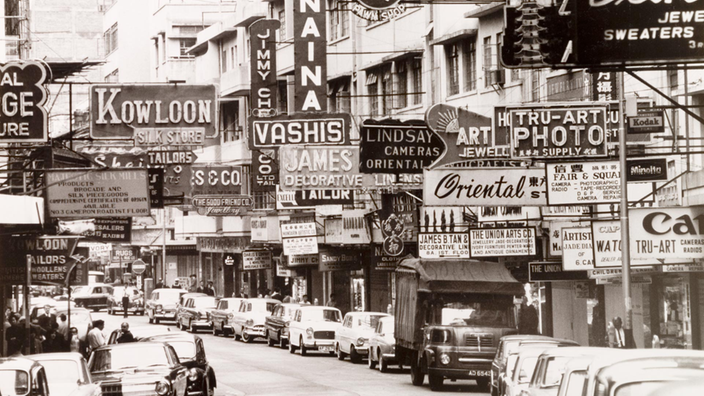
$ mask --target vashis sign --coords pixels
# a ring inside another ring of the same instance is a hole
[[[279,147],[291,144],[340,145],[346,145],[350,143],[350,129],[351,121],[350,114],[297,114],[293,116],[286,115],[268,118],[251,118],[250,125],[250,148],[255,149],[266,147]]]
[[[701,259],[704,255],[704,207],[687,207],[685,208],[661,208],[631,209],[630,214],[629,229],[630,233],[630,251],[632,259],[645,259],[649,258],[664,259]]]
[[[90,134],[93,139],[133,139],[136,146],[203,146],[206,138],[215,138],[217,134],[216,123],[217,97],[215,85],[187,85],[165,84],[163,85],[92,85],[90,91],[91,102],[90,107],[91,115]]]

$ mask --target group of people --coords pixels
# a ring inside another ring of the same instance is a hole
[[[29,323],[29,334],[27,330],[26,319],[19,314],[8,309],[5,314],[5,336],[9,356],[22,354],[29,341],[29,353],[66,352],[80,352],[80,342],[78,338],[78,330],[74,327],[68,328],[68,317],[63,313],[57,318],[50,305],[43,307],[44,311]]]

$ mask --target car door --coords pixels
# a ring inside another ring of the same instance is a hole
[[[224,317],[226,316],[226,312],[228,305],[228,300],[220,300],[217,307],[211,314],[212,322],[214,329],[222,329],[224,324]]]
[[[248,301],[244,300],[240,303],[240,307],[234,317],[233,327],[235,334],[240,335],[242,334],[242,330],[243,324],[245,320],[244,317],[246,312],[247,306],[247,302]]]
[[[353,317],[351,314],[347,314],[343,321],[343,325],[337,330],[336,335],[339,331],[339,347],[343,352],[348,353],[350,352],[349,349],[350,342],[349,341],[353,319]]]
[[[302,324],[301,323],[302,317],[302,313],[299,308],[294,314],[289,329],[289,343],[300,346],[298,345],[300,337]]]

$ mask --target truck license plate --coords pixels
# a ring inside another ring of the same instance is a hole
[[[333,347],[331,346],[319,346],[318,349],[319,352],[331,352],[333,351]]]
[[[488,370],[470,370],[468,374],[468,375],[472,376],[483,377],[487,377],[491,375],[490,371]]]

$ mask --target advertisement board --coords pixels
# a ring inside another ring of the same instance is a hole
[[[663,110],[639,110],[637,115],[627,117],[627,134],[650,133],[661,133],[665,131],[665,116]]]
[[[242,258],[243,270],[255,270],[272,269],[272,252],[268,250],[248,250],[243,252],[242,253]]]
[[[64,285],[66,281],[66,274],[73,261],[70,257],[74,254],[79,238],[75,236],[20,237],[16,236],[12,238],[3,238],[0,249],[3,259],[3,264],[0,273],[0,284],[13,285],[21,284],[26,281],[28,259],[31,266],[31,275],[30,284],[37,285]]]
[[[314,222],[308,223],[280,224],[284,255],[289,256],[306,255],[318,253],[317,232],[317,228]]]
[[[149,186],[149,190],[150,208],[155,209],[159,209],[164,208],[164,177],[165,173],[163,168],[148,168]]]
[[[345,189],[325,190],[281,190],[280,186],[276,186],[276,201],[277,209],[313,209],[318,206],[325,205],[334,205],[353,204],[355,195],[354,190]]]
[[[364,177],[359,171],[359,146],[341,146],[337,147],[290,145],[279,148],[280,158],[280,187],[285,190],[340,189],[360,189],[364,187]]]
[[[704,255],[704,223],[704,208],[697,206],[692,207],[644,208],[631,209],[629,213],[630,252],[633,259],[701,259]]]
[[[343,219],[339,218],[326,218],[324,224],[325,228],[324,243],[329,244],[344,244],[343,231]]]
[[[592,235],[590,226],[578,227],[562,228],[561,231],[563,271],[577,271],[594,269],[594,262],[592,248]]]
[[[279,170],[278,149],[274,148],[264,148],[260,149],[252,150],[252,163],[251,167],[252,171],[252,191],[262,192],[260,191],[269,192],[276,191],[276,188],[279,183]]]
[[[242,189],[243,171],[241,166],[221,166],[199,165],[193,165],[191,168],[191,193],[193,196],[200,195],[241,195]]]
[[[294,113],[310,111],[327,112],[327,51],[326,2],[321,0],[293,0],[293,24],[294,82]]]
[[[668,181],[668,177],[667,158],[649,158],[645,159],[627,159],[627,171],[626,178],[630,182]]]
[[[227,237],[223,236],[221,237],[197,237],[196,242],[196,250],[205,253],[242,253],[246,248],[249,245],[250,239],[249,237]]]
[[[337,249],[335,250],[321,250],[319,254],[319,264],[318,269],[321,272],[336,271],[346,271],[357,270],[361,268],[361,256],[358,251],[350,250]]]
[[[260,19],[249,25],[250,49],[250,86],[251,106],[252,110],[265,110],[276,109],[278,102],[278,90],[276,54],[276,41],[281,22],[276,19]]]
[[[47,188],[49,214],[53,218],[81,218],[104,217],[127,217],[150,216],[148,181],[148,173],[146,169],[137,169],[131,170],[121,169],[93,170],[84,170],[56,171],[47,171],[45,176]]]
[[[542,282],[565,281],[585,280],[589,279],[588,272],[586,271],[564,271],[560,262],[546,262],[533,262],[529,263],[529,282]]]
[[[95,229],[95,233],[92,239],[95,239],[104,242],[124,242],[129,243],[131,240],[131,236],[132,218],[128,217],[116,217],[112,218],[99,218],[94,220]]]
[[[117,139],[134,140],[135,146],[148,147],[173,147],[204,146],[207,139],[217,138],[217,89],[215,85],[161,84],[137,85],[94,84],[90,86],[90,136],[94,139]]]
[[[331,113],[319,114],[298,114],[286,115],[264,118],[250,118],[250,136],[249,143],[252,150],[262,148],[275,148],[288,145],[315,145],[319,146],[332,145],[350,145],[351,115],[344,113]]]
[[[526,227],[522,228],[491,228],[469,229],[469,252],[471,258],[492,257],[531,256],[536,255],[536,235],[535,228],[531,227]]]
[[[466,206],[503,205],[516,206],[520,205],[533,206],[542,206],[547,204],[546,195],[545,171],[541,169],[513,169],[509,168],[475,169],[453,168],[449,169],[441,169],[425,170],[424,175],[423,201],[425,205],[436,206]]]
[[[1,118],[0,125],[0,143],[33,143],[44,142],[48,141],[47,112],[44,106],[47,100],[49,93],[44,85],[47,81],[47,71],[45,65],[37,61],[25,60],[18,61],[12,60],[0,66],[0,81],[2,104],[0,111]]]
[[[556,159],[594,157],[603,157],[608,155],[606,125],[607,108],[605,104],[588,106],[556,106],[541,104],[529,104],[516,108],[509,108],[511,141],[511,157],[521,159]]]
[[[290,256],[285,255],[286,260],[285,263],[287,267],[295,267],[310,266],[314,265],[317,266],[319,262],[319,256],[316,252],[315,254],[300,255]]]
[[[192,197],[191,203],[196,209],[199,214],[203,216],[243,216],[251,211],[253,204],[253,200],[251,196],[243,195],[197,195]]]
[[[588,226],[588,224],[582,224],[581,222],[565,221],[567,220],[553,221],[555,220],[549,222],[549,245],[548,252],[549,256],[554,257],[562,257],[562,228],[570,228],[584,226]]]
[[[420,258],[470,258],[469,253],[469,235],[466,231],[461,233],[419,233],[418,238],[418,252]]]
[[[591,207],[587,205],[556,205],[552,206],[544,206],[540,208],[541,214],[544,218],[568,218],[589,217],[591,214]]]
[[[622,264],[622,240],[621,225],[619,220],[606,220],[602,221],[593,221],[591,227],[592,227],[593,249],[594,264],[595,268],[620,267]],[[638,258],[630,257],[630,263],[631,267],[661,265],[669,263],[678,263],[683,260],[668,260],[652,258]]]

